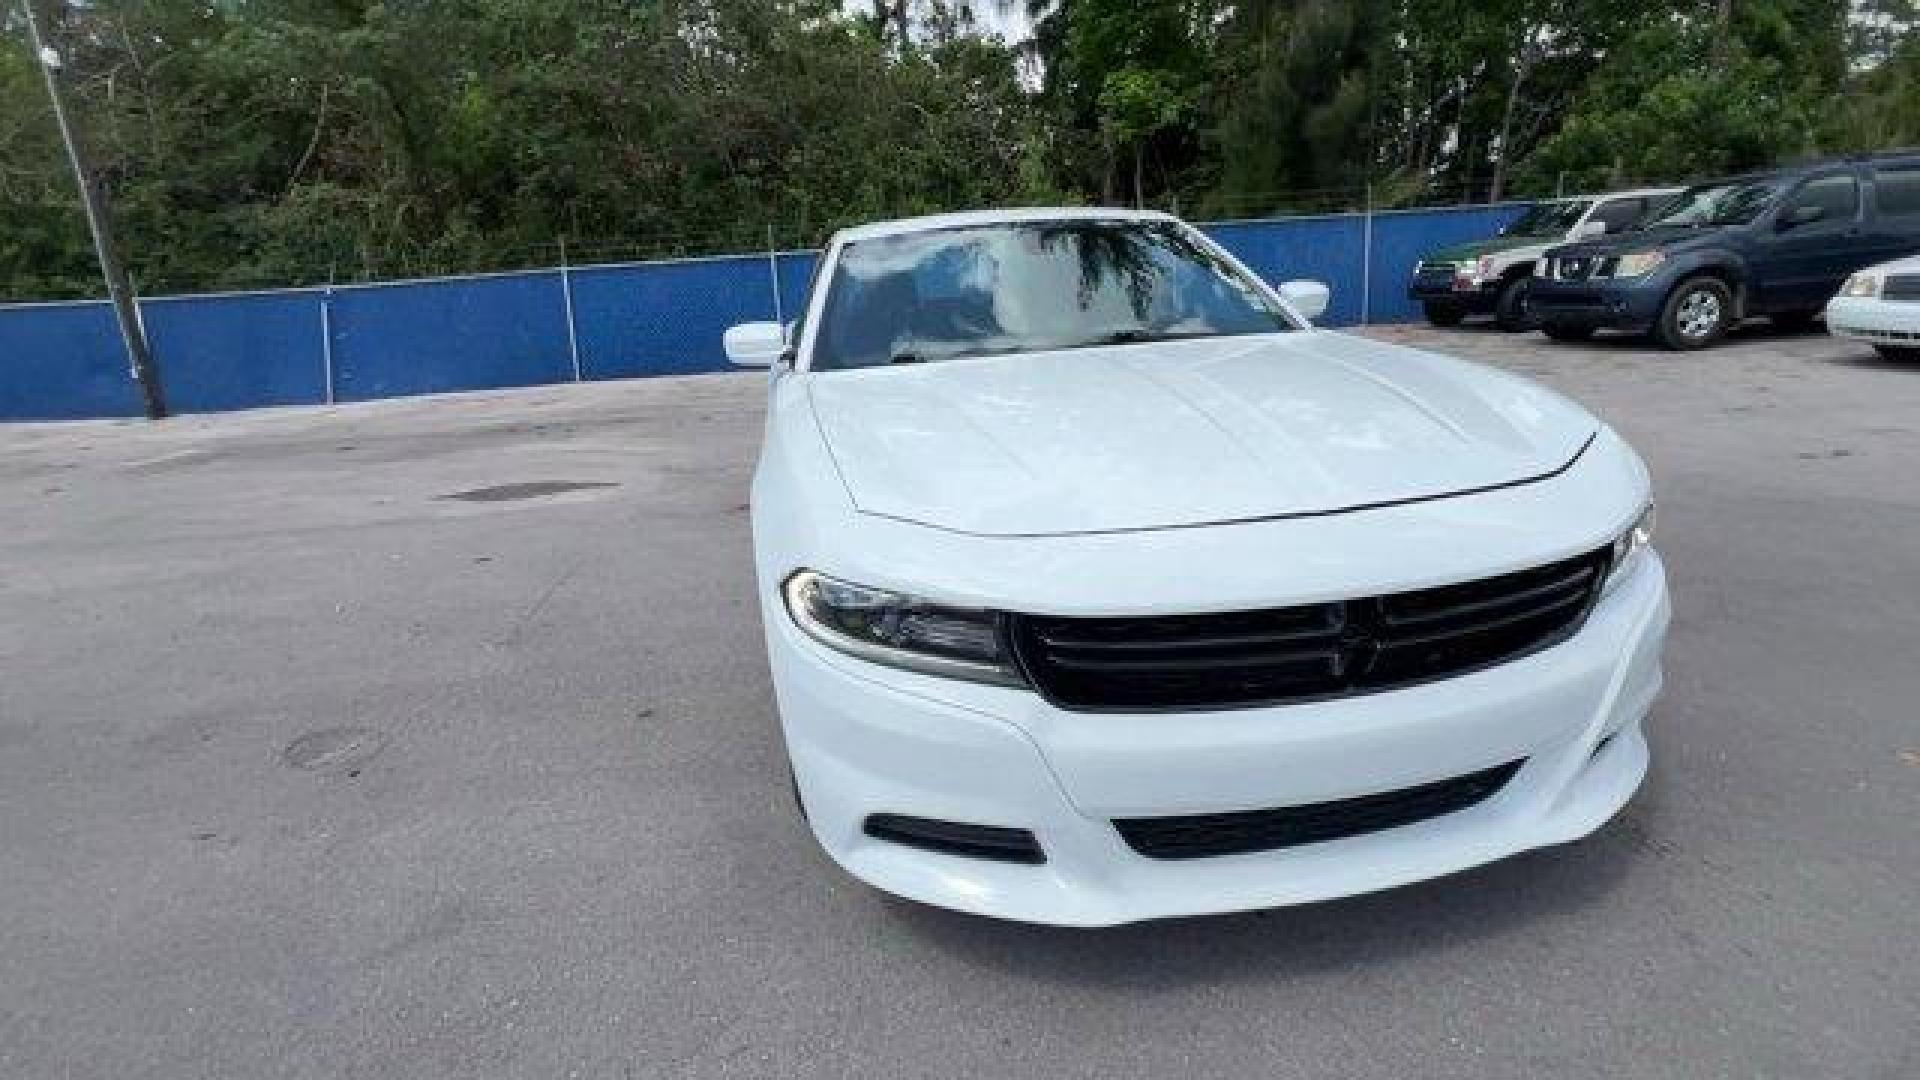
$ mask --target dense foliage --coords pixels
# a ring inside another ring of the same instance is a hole
[[[842,222],[949,208],[1034,201],[1135,201],[1210,216],[1483,199],[1709,173],[1820,153],[1920,143],[1920,39],[1909,0],[1202,0],[92,0],[37,0],[65,61],[64,76],[143,293],[506,268],[587,260],[809,244]],[[88,236],[17,8],[0,18],[0,300],[97,293]],[[1030,25],[1011,45],[983,27]]]

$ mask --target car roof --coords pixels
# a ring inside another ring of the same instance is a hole
[[[1618,190],[1583,196],[1581,198],[1597,200],[1672,194],[1683,190],[1683,186],[1663,186],[1657,187]]]
[[[1700,180],[1689,184],[1689,189],[1733,183],[1766,180],[1792,180],[1816,171],[1843,166],[1863,166],[1876,168],[1893,167],[1904,167],[1920,164],[1920,152],[1912,149],[1895,149],[1864,154],[1824,157],[1783,164],[1775,168],[1755,170]]]
[[[836,243],[939,230],[999,224],[1083,220],[1174,221],[1173,216],[1162,212],[1112,207],[1038,207],[994,209],[932,215],[874,222],[841,230],[835,237]]]

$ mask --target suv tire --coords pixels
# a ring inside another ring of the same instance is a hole
[[[1874,344],[1875,351],[1885,360],[1901,363],[1920,363],[1920,347],[1897,346],[1882,344]]]
[[[1532,328],[1533,320],[1528,307],[1528,296],[1531,286],[1531,276],[1521,275],[1512,278],[1503,285],[1496,304],[1495,315],[1496,324],[1502,331],[1517,332]]]
[[[1443,303],[1433,302],[1424,302],[1423,309],[1426,320],[1432,325],[1438,327],[1455,327],[1461,323],[1465,314],[1464,309]]]
[[[1688,351],[1703,348],[1718,341],[1732,323],[1733,309],[1732,290],[1720,279],[1706,274],[1683,280],[1668,296],[1654,327],[1654,336],[1660,344],[1671,350]]]
[[[1542,323],[1540,328],[1547,337],[1557,342],[1583,342],[1589,340],[1593,335],[1595,328],[1587,324],[1575,322],[1547,321]]]

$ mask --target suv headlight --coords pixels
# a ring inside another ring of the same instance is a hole
[[[1870,298],[1877,297],[1880,291],[1880,280],[1877,274],[1862,271],[1851,274],[1845,281],[1840,291],[1842,295],[1850,297]]]
[[[1617,278],[1634,278],[1646,275],[1662,264],[1666,257],[1663,251],[1655,249],[1631,252],[1620,256],[1611,276]]]
[[[1011,686],[1025,686],[1007,651],[999,612],[939,605],[913,596],[848,583],[805,569],[788,577],[782,592],[789,614],[799,628],[824,646],[872,662],[934,675]]]
[[[1632,572],[1639,562],[1643,561],[1651,547],[1656,521],[1655,504],[1650,501],[1633,523],[1614,540],[1608,575],[1604,588],[1609,589]]]

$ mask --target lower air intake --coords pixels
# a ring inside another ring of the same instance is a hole
[[[1139,854],[1156,859],[1190,859],[1259,852],[1337,840],[1414,824],[1464,810],[1491,797],[1507,784],[1525,762],[1517,760],[1493,768],[1414,787],[1329,802],[1238,812],[1172,817],[1121,819],[1113,822],[1125,841]]]

